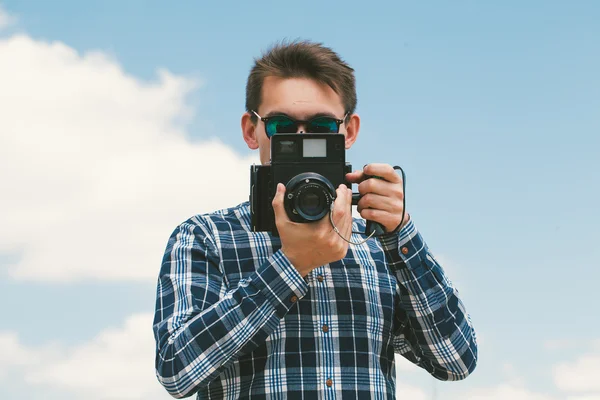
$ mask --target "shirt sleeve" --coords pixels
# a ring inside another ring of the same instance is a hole
[[[153,329],[156,345],[155,365],[157,378],[171,396],[178,398],[189,397],[213,380],[226,368],[241,356],[250,352],[265,342],[266,338],[278,327],[280,321],[294,304],[308,292],[308,285],[281,251],[277,251],[251,275],[233,288],[228,288],[220,266],[220,261],[210,231],[205,224],[188,222],[177,227],[170,237],[163,259],[157,286],[157,295]]]
[[[477,360],[477,346],[474,328],[456,289],[446,276],[441,266],[430,251],[412,220],[396,234],[386,235],[380,238],[387,259],[396,276],[400,290],[399,302],[395,316],[397,329],[395,333],[394,342],[395,351],[417,365],[428,371],[431,375],[440,380],[460,380],[466,378],[475,368]]]

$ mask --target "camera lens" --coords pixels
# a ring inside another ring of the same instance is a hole
[[[329,213],[330,207],[334,199],[335,193],[333,186],[329,180],[321,175],[316,173],[304,173],[294,177],[288,182],[286,191],[289,195],[286,199],[286,207],[290,219],[296,222],[309,222],[319,220]]]
[[[326,195],[320,186],[315,185],[305,187],[298,195],[296,208],[302,211],[302,213],[310,217],[315,217],[322,213],[324,209],[328,211]]]

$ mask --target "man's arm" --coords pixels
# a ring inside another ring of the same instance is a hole
[[[234,288],[227,287],[219,263],[219,258],[210,231],[201,221],[182,223],[171,235],[163,260],[157,290],[157,298],[153,329],[157,346],[155,364],[157,376],[160,382],[173,397],[179,398],[188,397],[213,380],[227,367],[242,355],[250,352],[263,343],[271,332],[275,330],[283,317],[295,303],[307,293],[308,286],[299,273],[280,250],[275,253],[249,277],[243,280]]]
[[[434,377],[441,380],[460,380],[466,378],[475,368],[477,360],[477,346],[475,332],[457,291],[446,277],[442,268],[432,255],[412,220],[397,234],[390,234],[381,238],[387,260],[395,274],[400,288],[399,306],[396,312],[396,318],[399,325],[394,342],[395,351],[426,370]]]

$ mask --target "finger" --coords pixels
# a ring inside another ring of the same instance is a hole
[[[359,212],[365,209],[369,208],[383,210],[391,213],[398,212],[398,208],[401,208],[401,203],[397,200],[393,198],[386,196],[381,195],[374,193],[367,193],[360,199],[357,205],[357,211]]]
[[[340,232],[347,233],[348,227],[352,221],[352,190],[344,188],[342,191],[342,195],[341,204],[340,204],[343,208],[343,212],[341,216],[340,227]]]
[[[346,240],[350,240],[352,233],[353,222],[352,207],[352,190],[348,189],[346,192],[345,213],[342,227],[341,231],[343,236]]]
[[[348,196],[346,208],[348,215],[346,219],[347,223],[347,225],[345,228],[345,237],[349,240],[351,236],[352,232],[353,223],[352,208],[352,190],[348,189],[347,192],[347,198]]]
[[[365,176],[362,170],[357,170],[346,174],[346,180],[350,183],[358,183],[362,182],[365,178]]]
[[[402,180],[398,173],[394,169],[391,165],[387,164],[383,164],[373,163],[365,166],[363,170],[364,174],[371,176],[377,176],[382,178],[389,182],[396,183],[400,183]]]
[[[360,214],[366,220],[377,222],[385,226],[389,225],[390,221],[394,221],[394,216],[386,211],[374,209],[363,209]]]
[[[333,210],[334,214],[334,222],[343,214],[344,208],[347,202],[347,192],[348,188],[342,183],[336,190],[336,198],[334,201],[334,206]]]
[[[276,221],[289,222],[289,219],[285,210],[283,202],[284,202],[284,196],[286,191],[286,187],[282,183],[278,183],[276,193],[272,202],[274,212]]]
[[[360,194],[364,196],[369,193],[373,193],[389,197],[396,198],[401,200],[403,197],[403,186],[399,183],[393,183],[380,179],[372,178],[365,180],[358,185],[358,190]]]

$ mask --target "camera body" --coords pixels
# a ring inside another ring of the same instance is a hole
[[[346,173],[351,172],[351,165],[345,161],[345,135],[328,133],[324,134],[312,133],[302,134],[293,133],[289,134],[276,134],[271,137],[271,165],[251,165],[250,201],[252,229],[256,232],[269,231],[278,236],[272,204],[278,182],[286,185],[286,194],[284,198],[284,207],[290,220],[301,223],[313,222],[321,219],[329,213],[331,205],[336,197],[336,190],[340,183],[352,188],[345,178]]]

